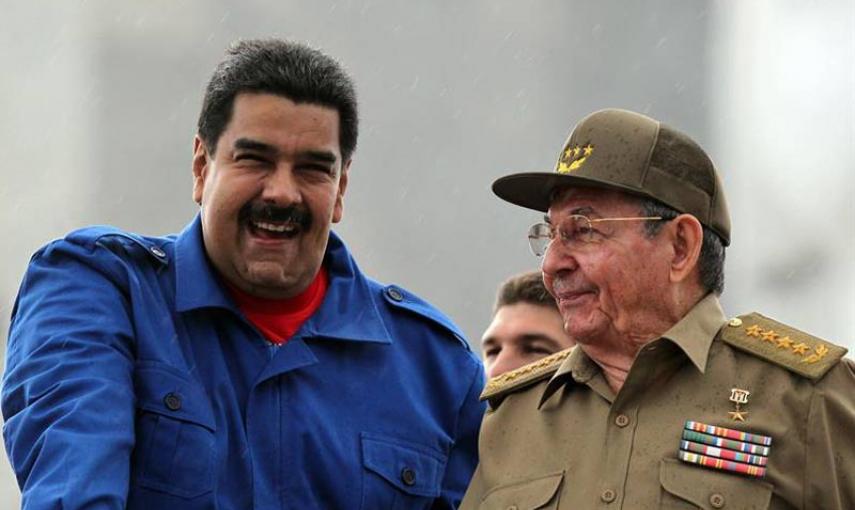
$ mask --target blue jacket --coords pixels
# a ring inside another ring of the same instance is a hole
[[[13,309],[2,392],[5,446],[22,491],[25,509],[353,509],[453,508],[459,503],[477,462],[477,436],[483,409],[477,398],[485,380],[481,366],[453,324],[430,305],[396,286],[382,286],[363,275],[339,237],[331,233],[325,261],[331,279],[322,306],[283,347],[272,347],[244,317],[221,286],[205,254],[198,216],[179,236],[144,238],[108,227],[86,228],[48,245],[33,256]]]

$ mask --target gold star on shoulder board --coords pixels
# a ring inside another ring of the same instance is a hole
[[[802,342],[799,343],[791,347],[793,353],[797,354],[802,355],[810,351],[810,347],[806,344]]]
[[[793,342],[790,338],[789,336],[785,336],[781,338],[780,338],[776,341],[778,349],[779,348],[784,348],[788,349],[792,348],[793,344]]]
[[[774,343],[776,339],[780,336],[772,330],[768,330],[764,332],[763,332],[761,336],[762,340],[767,342]]]
[[[753,325],[749,327],[748,326],[745,330],[748,336],[759,337],[761,336],[763,330],[757,325]]]

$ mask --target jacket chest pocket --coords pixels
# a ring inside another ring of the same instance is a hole
[[[512,509],[525,510],[546,510],[558,508],[559,490],[563,480],[563,471],[536,478],[517,481],[495,487],[485,495],[478,508],[484,510]]]
[[[773,489],[772,485],[759,479],[745,477],[735,473],[722,472],[687,464],[675,459],[663,459],[660,464],[660,509],[694,509],[717,510],[721,509],[760,510],[769,508]]]
[[[183,377],[166,368],[149,366],[137,369],[135,377],[138,410],[135,435],[136,440],[132,458],[131,482],[136,486],[185,498],[193,498],[209,492],[213,489],[215,458],[215,424],[207,396],[198,384]]]
[[[447,460],[447,456],[426,446],[417,443],[366,433],[361,435],[361,444],[363,468],[363,491],[361,507],[364,510],[389,510],[429,508],[435,498],[441,495],[441,486]]]

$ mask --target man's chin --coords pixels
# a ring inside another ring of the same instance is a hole
[[[250,293],[264,298],[281,299],[292,297],[301,293],[312,281],[315,275],[289,274],[281,264],[269,263],[254,263],[249,266],[243,276],[246,286],[251,289]]]

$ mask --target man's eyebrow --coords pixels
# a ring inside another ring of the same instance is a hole
[[[584,207],[579,207],[574,209],[569,212],[572,214],[576,214],[583,215],[590,214],[595,212],[594,208],[590,206],[582,206]]]
[[[272,154],[278,152],[276,148],[273,145],[247,138],[239,138],[234,143],[234,148],[237,149],[250,150]]]
[[[334,152],[329,151],[315,150],[307,150],[299,153],[300,157],[306,158],[312,160],[320,162],[334,164],[338,159]]]
[[[496,339],[492,336],[488,336],[490,337],[483,338],[481,342],[482,347],[485,346],[492,346],[496,344],[497,343]]]

